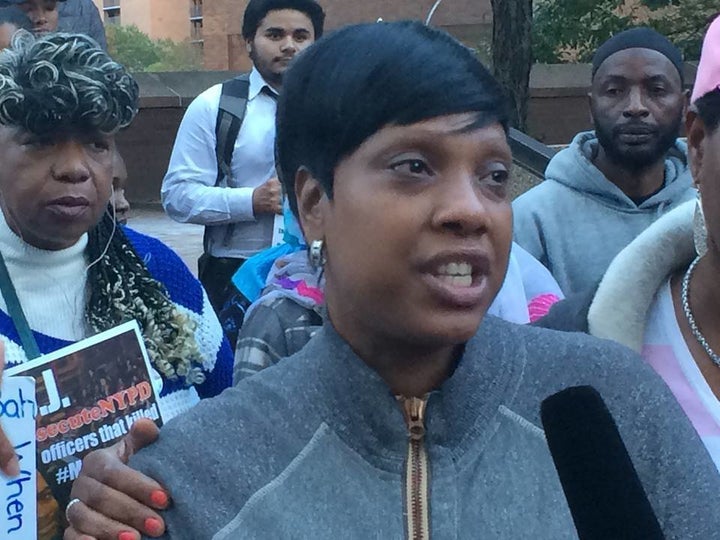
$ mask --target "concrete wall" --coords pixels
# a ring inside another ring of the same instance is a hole
[[[129,179],[127,193],[131,203],[156,203],[159,199],[160,184],[165,173],[177,129],[185,110],[192,99],[205,89],[230,77],[233,72],[221,72],[165,73],[152,74],[144,73],[136,74],[141,90],[140,113],[132,125],[118,136],[118,144],[127,164]],[[529,134],[549,145],[567,144],[578,131],[591,129],[587,95],[590,84],[590,67],[586,65],[535,65],[531,77],[531,100],[529,106]],[[688,65],[686,71],[686,81],[694,81],[694,66]]]
[[[588,101],[591,71],[590,65],[583,64],[567,65],[536,65],[531,72],[531,98],[528,109],[528,133],[545,144],[566,144],[578,131],[592,129]]]

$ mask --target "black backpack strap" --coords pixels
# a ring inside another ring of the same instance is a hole
[[[226,186],[228,181],[232,176],[232,170],[231,166],[234,147],[236,141],[245,116],[249,94],[249,72],[223,82],[215,130],[216,134],[216,144],[215,151],[217,167],[217,174],[214,186],[219,187],[225,179]],[[205,227],[203,240],[204,254],[208,254],[208,227]]]
[[[234,146],[240,130],[246,111],[249,93],[249,74],[244,74],[223,83],[216,125],[216,158],[218,171],[215,186],[219,186],[224,179],[231,179],[231,165]]]

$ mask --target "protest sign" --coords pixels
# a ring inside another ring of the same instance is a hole
[[[273,233],[271,242],[271,246],[274,247],[280,245],[284,243],[284,232],[285,227],[284,222],[284,215],[275,215],[273,225]]]
[[[35,428],[37,467],[41,476],[38,480],[38,540],[52,540],[61,538],[65,507],[69,501],[72,482],[79,474],[84,456],[93,450],[113,445],[129,432],[131,426],[138,418],[147,417],[162,425],[161,415],[153,382],[152,371],[137,323],[132,321],[37,359],[9,369],[7,373],[31,376],[36,382],[35,398],[38,406]]]
[[[35,417],[37,410],[35,399],[35,380],[30,377],[6,377],[0,388],[0,425],[14,447],[20,462],[21,474],[12,478],[0,474],[0,538],[7,540],[37,540],[36,520],[36,492]]]

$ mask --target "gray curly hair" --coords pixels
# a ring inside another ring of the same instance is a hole
[[[59,131],[65,128],[113,133],[130,124],[136,114],[139,91],[137,83],[122,65],[114,61],[90,38],[81,34],[57,33],[39,39],[25,31],[18,31],[13,38],[11,47],[0,53],[0,124],[22,127],[26,131],[37,134]]]

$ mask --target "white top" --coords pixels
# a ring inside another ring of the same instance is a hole
[[[693,358],[682,335],[674,309],[669,280],[658,290],[649,312],[642,353],[643,357],[665,381],[698,433],[720,472],[720,403],[713,393]]]
[[[503,284],[500,290],[488,310],[489,314],[517,324],[526,324],[534,321],[541,316],[547,313],[553,303],[565,298],[562,291],[550,272],[538,261],[520,246],[513,241],[511,248],[507,271]],[[533,311],[538,308],[538,302],[545,302],[545,309],[535,317]]]
[[[209,230],[209,253],[221,257],[248,257],[270,245],[273,229],[273,215],[267,214],[256,219],[253,213],[252,196],[254,189],[276,175],[274,155],[276,100],[261,91],[268,84],[254,68],[249,77],[249,91],[246,112],[234,149],[231,166],[232,178],[227,180],[227,186],[214,187],[218,172],[215,152],[216,144],[216,125],[222,88],[221,84],[215,85],[201,94],[190,104],[180,125],[161,192],[163,207],[174,220],[213,226]]]
[[[69,341],[79,341],[88,335],[84,317],[87,277],[84,253],[88,239],[86,233],[74,246],[58,251],[49,251],[36,248],[26,243],[10,229],[1,211],[0,214],[0,249],[23,310],[30,326],[34,330],[52,337]],[[7,305],[0,294],[0,308],[7,314]]]

